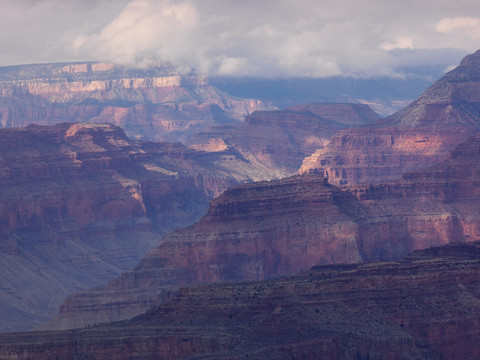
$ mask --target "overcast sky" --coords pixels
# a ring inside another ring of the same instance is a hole
[[[99,60],[147,67],[156,60],[172,63],[185,73],[191,70],[214,75],[255,76],[304,76],[321,77],[334,75],[373,76],[408,76],[408,68],[432,65],[446,67],[456,65],[464,55],[480,48],[480,1],[474,0],[282,0],[0,0],[0,65],[9,65],[44,62]]]

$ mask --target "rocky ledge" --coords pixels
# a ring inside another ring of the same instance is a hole
[[[18,333],[0,335],[0,358],[46,359],[59,358],[122,359],[242,359],[246,358],[297,359],[382,359],[477,359],[480,355],[480,243],[451,244],[414,252],[402,261],[315,267],[299,275],[273,280],[214,284],[183,288],[165,304],[151,309],[147,313],[132,320],[68,331]]]

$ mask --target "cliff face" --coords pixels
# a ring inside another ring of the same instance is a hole
[[[351,196],[346,196],[318,176],[308,176],[301,178],[289,178],[274,183],[262,182],[231,189],[212,201],[209,211],[200,222],[190,227],[176,231],[165,236],[158,248],[149,252],[132,271],[127,272],[106,286],[71,295],[62,303],[59,316],[45,328],[69,328],[97,322],[112,321],[139,314],[152,304],[156,296],[171,288],[182,284],[228,280],[261,279],[271,276],[296,273],[318,263],[357,262],[361,260],[356,244],[357,225],[343,212],[344,203],[354,200]]]
[[[154,300],[155,296],[181,284],[230,280],[260,279],[307,270],[312,265],[399,259],[410,251],[447,243],[479,240],[480,184],[478,180],[480,148],[480,136],[475,136],[457,148],[448,160],[429,170],[407,173],[400,181],[384,184],[354,187],[343,191],[327,182],[318,174],[303,175],[275,181],[252,184],[230,189],[211,202],[210,209],[200,222],[188,228],[176,231],[164,237],[160,246],[146,255],[133,270],[126,273],[106,286],[69,296],[61,307],[58,317],[49,324],[50,328],[67,328],[98,322],[122,319],[143,312]]]
[[[172,69],[164,66],[145,71],[130,69],[117,65],[101,63],[80,63],[76,64],[56,64],[30,65],[0,68],[0,127],[20,127],[32,123],[48,125],[67,121],[71,122],[110,123],[123,127],[130,137],[144,139],[185,141],[195,132],[214,124],[240,121],[254,110],[270,108],[270,105],[251,99],[234,98],[210,85],[207,78],[203,76],[181,76]]]
[[[192,148],[207,151],[217,151],[226,148],[233,148],[251,161],[258,162],[273,169],[277,169],[287,175],[291,175],[296,172],[301,165],[303,159],[313,153],[316,149],[325,147],[332,135],[338,130],[358,125],[368,124],[380,118],[369,106],[358,104],[329,104],[311,103],[276,111],[257,111],[247,117],[244,123],[210,127],[196,134],[190,139],[189,143]]]
[[[349,185],[363,183],[376,183],[398,179],[404,172],[425,167],[447,158],[449,151],[480,129],[480,99],[478,95],[480,88],[480,51],[466,57],[457,68],[447,74],[428,89],[415,101],[401,111],[384,120],[379,121],[373,125],[349,130],[342,130],[335,134],[326,148],[318,150],[305,160],[301,168],[301,172],[317,171],[329,178],[329,182],[339,185]]]
[[[0,331],[25,330],[54,316],[60,303],[67,294],[107,282],[135,265],[146,251],[158,245],[162,235],[174,229],[192,224],[206,212],[210,199],[235,184],[271,175],[253,166],[245,160],[228,151],[213,154],[195,151],[180,144],[135,142],[127,138],[122,129],[112,125],[80,124],[63,123],[52,126],[31,125],[21,129],[0,129],[0,267],[2,274],[0,282]],[[235,171],[217,164],[228,162]]]
[[[5,334],[0,336],[0,358],[34,358],[39,359],[87,357],[91,359],[188,358],[203,359],[284,358],[307,359],[329,358],[334,359],[374,359],[378,358],[399,359],[476,359],[480,354],[478,338],[480,334],[480,244],[453,244],[416,252],[401,261],[344,266],[319,266],[297,276],[266,281],[214,284],[183,288],[167,304],[151,309],[146,315],[127,321],[64,332],[38,332],[19,334]]]

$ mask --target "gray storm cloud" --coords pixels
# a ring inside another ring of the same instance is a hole
[[[405,67],[432,65],[453,65],[460,55],[480,48],[480,17],[471,16],[479,13],[480,7],[475,1],[461,0],[457,1],[409,0],[395,2],[380,0],[353,1],[283,0],[178,0],[85,1],[63,0],[0,0],[1,8],[0,20],[3,36],[0,41],[4,51],[0,58],[2,65],[28,62],[88,60],[103,60],[144,67],[155,61],[169,62],[183,72],[195,71],[215,75],[242,76],[294,76],[321,77],[334,75],[373,76],[404,76]]]

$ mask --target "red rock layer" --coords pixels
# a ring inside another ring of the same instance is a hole
[[[5,334],[0,336],[0,358],[30,358],[41,359],[85,357],[91,359],[146,359],[151,358],[174,359],[242,359],[247,358],[294,359],[477,359],[480,355],[480,295],[480,243],[451,245],[416,252],[401,261],[344,266],[321,266],[299,275],[275,280],[214,284],[183,288],[167,303],[149,311],[146,315],[127,321],[64,332],[35,332],[20,334]]]
[[[234,149],[251,161],[255,161],[275,169],[279,169],[285,174],[291,175],[297,171],[305,157],[327,144],[331,136],[339,129],[372,122],[380,117],[372,109],[365,105],[357,104],[318,104],[314,103],[301,105],[284,110],[272,111],[257,111],[247,117],[245,123],[211,127],[193,136],[189,143],[192,148],[208,151],[218,151],[229,147]]]
[[[401,111],[384,120],[379,121],[374,125],[348,130],[341,130],[334,136],[326,148],[318,150],[305,160],[300,170],[302,172],[316,171],[325,175],[331,183],[339,185],[349,185],[363,183],[376,183],[398,179],[404,172],[425,167],[447,158],[449,151],[480,129],[480,99],[478,95],[480,91],[480,51],[466,57],[457,68],[447,74],[428,89],[414,102]]]
[[[107,282],[126,270],[132,268],[146,251],[158,245],[162,234],[197,221],[207,210],[209,200],[234,184],[251,179],[270,175],[228,151],[213,154],[197,152],[180,144],[158,143],[140,143],[129,140],[121,129],[113,125],[73,124],[64,123],[53,126],[31,125],[23,129],[0,129],[0,270],[2,274],[0,282],[0,331],[24,330],[43,322],[55,314],[60,303],[67,294]],[[219,161],[237,170],[232,172],[228,167],[218,165]]]
[[[270,108],[269,105],[253,99],[234,98],[212,86],[204,76],[181,76],[172,69],[165,67],[159,67],[145,71],[129,69],[118,65],[99,63],[80,63],[76,64],[57,64],[29,65],[0,68],[0,127],[20,127],[32,123],[47,125],[68,121],[73,122],[111,123],[123,127],[130,137],[157,140],[186,140],[195,132],[214,124],[239,121],[254,110]]]
[[[197,224],[165,236],[160,246],[146,255],[132,271],[125,273],[107,286],[69,296],[61,307],[59,317],[48,326],[66,328],[127,317],[143,311],[153,302],[156,295],[180,284],[229,280],[258,279],[298,272],[317,264],[348,263],[397,259],[416,249],[458,241],[479,240],[480,186],[477,176],[480,171],[480,134],[458,147],[449,160],[429,170],[406,174],[402,180],[392,183],[356,187],[343,191],[328,183],[318,174],[303,175],[276,181],[252,184],[230,189],[213,201],[207,214]]]

